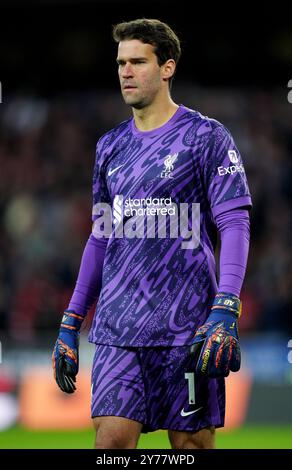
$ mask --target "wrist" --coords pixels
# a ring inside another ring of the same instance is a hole
[[[216,310],[217,312],[220,311],[224,314],[230,314],[236,317],[237,318],[239,318],[241,314],[241,302],[238,296],[235,295],[227,292],[220,292],[216,294],[213,304],[211,308],[211,314]]]
[[[82,323],[85,317],[81,315],[76,313],[72,310],[65,310],[62,319],[60,329],[60,331],[65,332],[74,332],[78,333],[81,327]]]

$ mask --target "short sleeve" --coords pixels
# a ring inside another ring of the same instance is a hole
[[[241,156],[228,129],[216,121],[216,124],[212,131],[211,135],[208,139],[203,152],[203,159],[202,163],[204,184],[207,197],[214,218],[218,215],[234,208],[245,207],[251,208],[252,203],[246,175]]]

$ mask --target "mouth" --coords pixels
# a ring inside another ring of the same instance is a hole
[[[136,89],[137,87],[129,85],[125,85],[124,87],[123,85],[123,90],[129,91],[132,90]]]

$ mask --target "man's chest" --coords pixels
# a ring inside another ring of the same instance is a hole
[[[105,173],[106,184],[112,201],[118,195],[134,198],[151,197],[170,197],[178,199],[182,197],[188,198],[194,196],[201,183],[199,160],[193,153],[191,148],[186,148],[177,144],[175,145],[156,148],[144,148],[131,152],[128,148],[113,152],[105,167]]]

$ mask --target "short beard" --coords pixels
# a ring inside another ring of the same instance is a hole
[[[130,106],[135,109],[142,109],[148,106],[150,101],[142,98],[139,100],[135,101],[132,103],[127,102],[125,98],[126,97],[123,97],[126,104]]]

